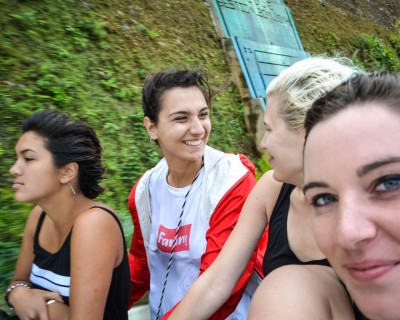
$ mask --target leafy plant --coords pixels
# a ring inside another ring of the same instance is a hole
[[[394,48],[390,44],[386,44],[383,40],[378,37],[374,35],[362,35],[359,40],[359,52],[357,56],[358,61],[364,65],[375,70],[400,70],[400,60]],[[392,36],[392,42],[393,40],[394,36]]]

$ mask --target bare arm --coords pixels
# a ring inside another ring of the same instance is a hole
[[[354,314],[349,297],[332,268],[318,265],[288,265],[279,268],[270,273],[263,281],[254,294],[251,304],[248,316],[248,320],[279,319],[296,319],[300,320],[317,319],[333,319],[354,320]]]
[[[102,319],[114,268],[119,265],[123,257],[123,241],[121,232],[117,223],[111,215],[98,208],[94,208],[87,211],[79,216],[74,224],[71,241],[71,278],[69,319]]]
[[[228,298],[238,280],[242,274],[268,222],[267,212],[271,198],[267,197],[269,188],[274,188],[271,174],[267,173],[260,180],[252,190],[245,203],[236,226],[232,232],[214,263],[198,278],[180,303],[168,319],[208,319]],[[276,191],[271,193],[275,195]]]
[[[20,286],[18,286],[10,292],[8,299],[9,303],[13,306],[20,319],[27,319],[38,318],[42,320],[48,320],[46,301],[52,299],[62,302],[62,298],[58,293],[35,289],[30,289]],[[16,269],[10,286],[12,285],[24,283],[31,287],[30,279],[29,281],[34,257],[33,248],[33,239],[39,217],[42,211],[41,207],[35,207],[30,214],[26,223],[23,239],[16,266]]]

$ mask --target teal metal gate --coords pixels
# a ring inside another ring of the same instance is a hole
[[[283,70],[295,62],[311,56],[303,48],[290,11],[281,0],[208,0],[215,25],[218,33],[222,40],[227,59],[231,67],[232,73],[246,107],[245,112],[246,124],[250,132],[254,134],[257,145],[264,130],[262,116],[266,106],[266,99],[265,92],[269,82]]]

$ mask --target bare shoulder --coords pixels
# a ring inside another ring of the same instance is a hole
[[[36,229],[39,219],[43,211],[43,210],[41,207],[37,206],[35,206],[30,213],[27,220],[26,225],[26,231],[30,233],[33,233]]]
[[[75,256],[78,256],[80,261],[83,256],[89,257],[88,252],[98,252],[92,248],[100,249],[103,257],[92,257],[92,259],[102,259],[106,257],[112,259],[116,258],[114,265],[116,267],[122,258],[123,240],[123,232],[115,219],[113,215],[101,208],[93,207],[86,210],[79,215],[74,222],[71,243]],[[105,207],[116,215],[114,210],[101,204],[98,207]]]
[[[92,207],[86,210],[79,215],[76,219],[74,223],[74,228],[85,229],[93,229],[93,227],[104,228],[111,228],[113,229],[118,226],[114,217],[115,216],[119,219],[117,214],[114,209],[104,204],[100,203],[95,203]]]
[[[103,209],[94,206],[104,207],[114,213],[114,210],[99,203],[95,203],[87,209],[79,214],[75,220],[73,226],[71,238],[71,277],[77,279],[75,283],[79,281],[86,282],[88,277],[94,279],[102,276],[98,273],[102,273],[104,278],[110,277],[112,270],[120,264],[124,255],[124,236],[122,231],[112,214]]]
[[[283,319],[335,319],[354,320],[354,315],[350,300],[344,288],[331,267],[315,265],[289,265],[279,268],[270,273],[263,281],[257,290],[253,298],[251,305],[248,319],[252,320],[267,317]]]
[[[262,184],[263,186],[267,186],[270,191],[279,193],[280,190],[283,184],[283,183],[278,181],[274,179],[273,174],[273,170],[270,170],[265,173],[262,176],[259,180],[258,183]]]
[[[43,211],[43,209],[41,207],[37,206],[35,206],[32,210],[29,215],[29,219],[31,219],[37,222],[37,221],[41,215]]]
[[[283,184],[283,183],[278,181],[274,179],[273,174],[273,170],[266,172],[259,180],[257,183],[260,192],[263,192],[265,201],[266,211],[269,219],[275,206],[277,200],[281,189]]]

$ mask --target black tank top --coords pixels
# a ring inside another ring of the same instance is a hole
[[[291,249],[289,245],[287,231],[287,224],[290,202],[290,196],[295,187],[295,186],[287,184],[283,184],[269,222],[269,232],[268,243],[263,263],[263,268],[264,276],[266,276],[274,270],[282,266],[289,265],[317,265],[330,266],[329,262],[325,259],[321,260],[308,261],[306,262],[300,261]]]
[[[39,235],[46,213],[42,212],[38,222],[34,237],[34,264],[32,269],[31,280],[33,287],[49,291],[55,291],[60,292],[65,303],[69,306],[70,263],[70,247],[72,228],[64,243],[58,252],[51,253],[43,249],[39,244]],[[106,302],[103,320],[128,320],[128,303],[130,292],[130,276],[126,245],[122,226],[116,215],[111,211],[106,208],[96,206],[92,208],[99,208],[109,213],[117,222],[123,238],[124,248],[124,255],[121,263],[113,270],[111,282]]]

